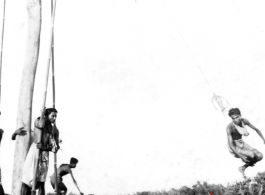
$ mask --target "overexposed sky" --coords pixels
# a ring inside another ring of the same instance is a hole
[[[230,120],[214,108],[211,102],[213,94],[206,83],[192,56],[193,55],[210,84],[215,93],[225,97],[232,106],[241,108],[243,116],[247,118],[265,134],[264,110],[265,56],[265,41],[264,37],[265,23],[264,1],[212,0],[197,1],[193,0],[179,1],[175,0],[99,0],[95,1],[81,0],[57,0],[57,7],[55,19],[56,106],[58,110],[57,125],[63,140],[62,149],[58,154],[58,165],[68,162],[71,157],[79,158],[79,163],[73,173],[82,191],[86,194],[122,194],[148,190],[167,190],[185,185],[190,186],[197,181],[205,181],[224,184],[241,179],[237,168],[242,165],[241,161],[232,157],[227,150],[226,127]],[[16,127],[18,96],[26,46],[27,22],[26,1],[7,0],[2,76],[2,94],[0,126],[5,131],[0,150],[3,186],[7,194],[11,192],[12,170],[15,142],[11,142],[11,135]],[[50,1],[42,1],[42,24],[40,52],[34,91],[33,110],[33,119],[38,117],[42,104],[50,31]],[[265,154],[265,146],[255,132],[250,131],[250,135],[245,141]],[[264,160],[245,172],[249,176],[253,176],[258,172],[264,171]],[[78,193],[69,175],[64,180],[70,192]],[[47,107],[52,107],[51,79],[47,101]],[[53,174],[53,155],[51,154],[49,175]],[[47,193],[52,191],[48,177],[46,184]]]

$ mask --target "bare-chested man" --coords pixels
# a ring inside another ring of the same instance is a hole
[[[62,177],[68,174],[70,174],[73,180],[73,181],[80,193],[80,195],[84,195],[83,194],[80,190],[73,176],[72,170],[71,169],[76,167],[76,165],[78,162],[79,161],[75,158],[71,158],[70,160],[70,164],[62,164],[57,170],[57,180],[58,190],[60,194],[65,195],[67,192],[67,188],[63,182],[61,181],[63,181]],[[53,174],[50,178],[51,184],[54,189],[55,187],[55,175]]]
[[[57,115],[57,110],[53,108],[45,109],[41,112],[41,117],[37,118],[34,123],[33,143],[32,144],[27,155],[24,165],[23,170],[22,180],[21,195],[30,195],[31,191],[34,172],[34,166],[36,159],[37,149],[41,150],[40,151],[40,158],[36,178],[37,176],[37,187],[39,190],[39,195],[45,195],[45,187],[44,189],[49,163],[49,151],[57,152],[59,148],[59,132],[55,124],[56,119]],[[39,138],[41,135],[41,140],[39,143]]]
[[[247,119],[243,118],[241,118],[241,113],[239,109],[237,108],[232,108],[231,110],[230,108],[228,115],[231,117],[232,121],[227,127],[228,144],[230,153],[233,155],[237,158],[241,158],[243,162],[245,162],[244,166],[239,167],[239,170],[242,174],[245,179],[246,177],[244,172],[247,167],[252,166],[259,161],[262,160],[263,156],[258,150],[253,148],[246,143],[242,140],[242,135],[246,136],[249,135],[245,127],[245,125],[249,126],[251,128],[257,132],[257,133],[262,139],[265,145],[265,140],[260,130],[258,129],[250,123]]]

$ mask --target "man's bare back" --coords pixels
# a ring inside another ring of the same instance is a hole
[[[73,174],[71,169],[76,167],[78,160],[74,158],[71,158],[70,163],[71,164],[63,164],[58,168],[57,169],[57,182],[59,194],[61,194],[65,195],[67,192],[67,188],[63,182],[63,181],[62,177],[68,174],[70,174],[72,178],[75,185],[79,191],[81,195],[83,195],[83,194],[80,190],[75,179],[74,180]],[[54,189],[55,189],[55,184],[56,180],[55,178],[55,174],[53,174],[50,178],[51,184]]]
[[[68,164],[62,164],[57,170],[57,175],[61,177],[62,177],[70,173],[71,171],[70,165]]]

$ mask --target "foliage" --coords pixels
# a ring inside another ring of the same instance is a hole
[[[149,191],[137,192],[132,195],[209,195],[211,191],[213,195],[265,195],[265,172],[261,172],[263,173],[258,173],[254,178],[245,180],[241,182],[235,182],[231,184],[228,184],[225,188],[223,185],[217,184],[210,184],[206,182],[198,182],[191,187],[184,186],[180,188],[176,189],[173,188],[168,191]],[[47,193],[47,195],[56,195],[53,193]],[[71,192],[67,194],[70,195],[76,195]]]
[[[186,186],[180,187],[182,188],[176,189],[172,188],[171,190],[167,191],[161,191],[152,192],[150,191],[138,192],[133,195],[209,195],[211,191],[213,195],[265,195],[265,172],[261,172],[263,173],[258,173],[254,178],[245,180],[241,182],[236,182],[232,184],[228,184],[226,188],[222,185],[210,184],[206,182],[198,182],[195,184],[190,188]]]

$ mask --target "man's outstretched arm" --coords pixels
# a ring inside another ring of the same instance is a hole
[[[25,127],[21,127],[15,131],[12,135],[11,139],[14,140],[15,140],[17,135],[26,135],[27,133],[26,129],[25,131],[24,128]]]
[[[253,125],[246,119],[244,119],[246,125],[247,125],[251,128],[256,131],[258,135],[262,138],[262,139],[265,144],[265,140],[260,130]]]
[[[74,183],[79,191],[80,194],[83,195],[83,193],[81,192],[75,179],[74,179],[72,171],[70,169],[70,173]]]

